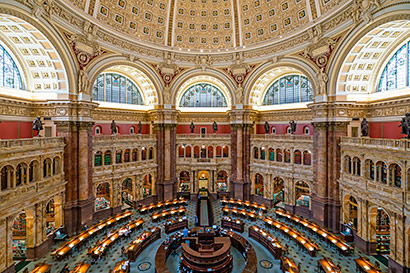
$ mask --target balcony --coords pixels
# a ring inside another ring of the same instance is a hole
[[[0,140],[0,153],[6,152],[6,150],[9,154],[10,150],[17,149],[15,150],[22,149],[29,149],[33,148],[38,149],[43,149],[51,147],[64,147],[64,137],[34,137],[36,138],[22,139]]]
[[[410,140],[406,139],[387,139],[369,138],[347,137],[342,137],[340,144],[342,146],[361,147],[365,148],[390,150],[401,151],[410,151]]]
[[[93,137],[93,142],[94,144],[107,143],[122,143],[140,141],[146,141],[148,142],[152,140],[154,145],[156,142],[156,135],[152,134],[148,135],[142,135],[138,134],[132,135],[122,135],[119,134],[115,135],[97,135]]]

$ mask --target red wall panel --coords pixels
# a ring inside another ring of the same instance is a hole
[[[138,134],[138,123],[132,124],[120,124],[116,123],[119,128],[119,134],[124,135],[129,134],[130,127],[133,126],[136,134]],[[95,127],[100,125],[101,129],[101,134],[104,135],[110,135],[111,133],[111,123],[96,123],[93,127],[93,135],[95,135]],[[149,134],[150,132],[150,125],[148,124],[142,124],[141,129],[141,134]]]
[[[0,124],[0,139],[11,139],[26,138],[30,138],[33,136],[32,127],[32,123],[30,122],[8,121],[2,121]]]
[[[276,134],[280,135],[282,134],[286,134],[287,132],[287,126],[288,128],[289,124],[270,124],[270,132],[272,131],[272,127],[275,127],[276,129]],[[303,130],[306,126],[310,128],[310,135],[314,134],[313,133],[313,126],[310,124],[298,124],[297,123],[295,135],[303,135]],[[257,124],[256,127],[256,134],[265,134],[264,125],[265,124]]]

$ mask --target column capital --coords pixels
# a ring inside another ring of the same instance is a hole
[[[312,112],[313,120],[314,124],[316,122],[350,122],[352,119],[349,114],[349,109],[356,104],[353,102],[320,102],[318,103],[313,103],[308,105]]]
[[[81,101],[49,101],[49,104],[55,109],[54,114],[53,121],[93,121],[93,112],[96,107],[98,107],[98,103],[89,102]]]
[[[242,124],[252,124],[257,121],[258,117],[258,113],[256,110],[248,109],[233,109],[229,111],[228,112],[229,116],[231,125],[237,124],[241,125]]]
[[[177,124],[177,119],[180,112],[179,110],[173,109],[156,109],[149,111],[148,116],[149,114],[149,119],[154,125],[157,124]]]
[[[92,129],[92,128],[95,123],[92,121],[54,121],[59,131],[63,130],[66,131],[86,130]]]

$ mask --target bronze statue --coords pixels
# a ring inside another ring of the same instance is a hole
[[[406,134],[408,139],[410,139],[410,112],[409,112],[407,113],[406,113],[404,118],[402,118],[401,123],[398,127],[402,127],[401,133],[404,134]]]
[[[138,133],[141,134],[142,126],[141,121],[139,121],[138,126]]]
[[[366,118],[363,118],[362,122],[361,123],[361,136],[363,137],[367,137],[369,132],[368,120],[367,122]]]
[[[195,126],[193,122],[191,122],[190,126],[191,134],[193,134],[195,129]]]
[[[117,133],[117,128],[116,124],[114,120],[112,120],[111,127],[111,133],[113,134],[117,134],[118,132]]]
[[[296,131],[296,126],[297,126],[296,122],[292,120],[292,121],[289,122],[290,126],[290,134],[294,134]]]
[[[216,122],[217,121],[214,121],[212,126],[213,126],[214,133],[218,130],[218,126]]]
[[[266,134],[268,134],[270,129],[270,125],[269,125],[268,121],[265,121],[264,127],[265,133]]]
[[[41,117],[40,116],[36,116],[38,117],[33,121],[33,125],[32,129],[33,131],[37,131],[37,136],[41,138],[40,131],[43,130],[43,124],[41,120]]]

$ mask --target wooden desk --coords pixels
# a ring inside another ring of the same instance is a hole
[[[69,272],[71,273],[86,273],[91,265],[90,264],[82,263],[80,264],[78,264],[74,269]]]
[[[260,243],[273,255],[275,259],[280,259],[282,255],[286,250],[286,248],[282,246],[280,241],[268,232],[266,230],[262,230],[260,227],[256,226],[253,226],[249,227],[249,237],[254,239]]]
[[[168,222],[164,223],[165,229],[165,233],[168,234],[178,230],[184,229],[186,226],[188,229],[188,221],[186,217],[181,218],[167,221]]]
[[[255,221],[256,219],[256,215],[255,211],[251,211],[249,212],[244,209],[239,210],[236,207],[230,208],[226,206],[222,208],[223,213],[226,215],[230,213],[234,216],[237,216],[245,218],[247,217],[251,220]]]
[[[130,271],[130,265],[128,260],[127,260],[124,259],[118,262],[117,262],[114,268],[111,272],[114,273],[129,273]],[[122,269],[123,265],[125,265],[126,269]]]
[[[139,254],[148,246],[153,242],[160,238],[161,236],[161,229],[157,227],[152,227],[145,231],[138,236],[135,240],[131,242],[125,250],[124,252],[128,257],[130,261],[134,262]]]
[[[33,273],[50,273],[51,271],[51,266],[50,264],[42,263],[38,265],[30,272]]]
[[[130,218],[133,213],[128,211],[116,215],[116,216],[108,218],[108,219],[95,225],[94,225],[81,233],[79,235],[75,236],[65,243],[59,248],[51,253],[51,255],[58,259],[60,259],[70,252],[74,247],[79,246],[94,235],[101,231],[105,228],[110,226],[117,222]]]
[[[343,239],[312,222],[306,219],[300,217],[296,215],[294,215],[282,210],[275,210],[276,216],[286,218],[297,224],[301,225],[320,235],[321,238],[337,247],[338,250],[344,255],[348,255],[354,250],[347,243],[343,241]]]
[[[299,269],[298,269],[296,264],[293,259],[285,256],[281,258],[281,263],[280,267],[283,272],[292,273],[299,273]]]
[[[244,223],[242,220],[238,219],[232,219],[231,217],[225,216],[221,219],[221,227],[234,230],[235,231],[242,233],[244,232]]]
[[[167,260],[172,250],[172,246],[176,248],[180,246],[182,237],[183,237],[183,233],[181,231],[172,235],[169,239],[168,244],[164,241],[161,245],[157,251],[155,258],[155,273],[171,273],[168,268],[166,264],[166,260]]]
[[[277,229],[283,233],[284,234],[289,236],[294,240],[300,245],[304,247],[308,252],[310,256],[314,257],[316,256],[316,252],[320,250],[319,249],[318,246],[306,237],[294,229],[288,226],[281,222],[277,221],[272,218],[268,217],[267,216],[264,220],[265,224],[272,227]]]
[[[319,259],[318,261],[318,265],[322,268],[325,273],[339,273],[341,272],[339,269],[330,258],[325,258],[323,259]]]
[[[366,259],[362,257],[355,259],[356,264],[356,268],[361,272],[370,273],[381,273],[381,270],[377,268]]]

